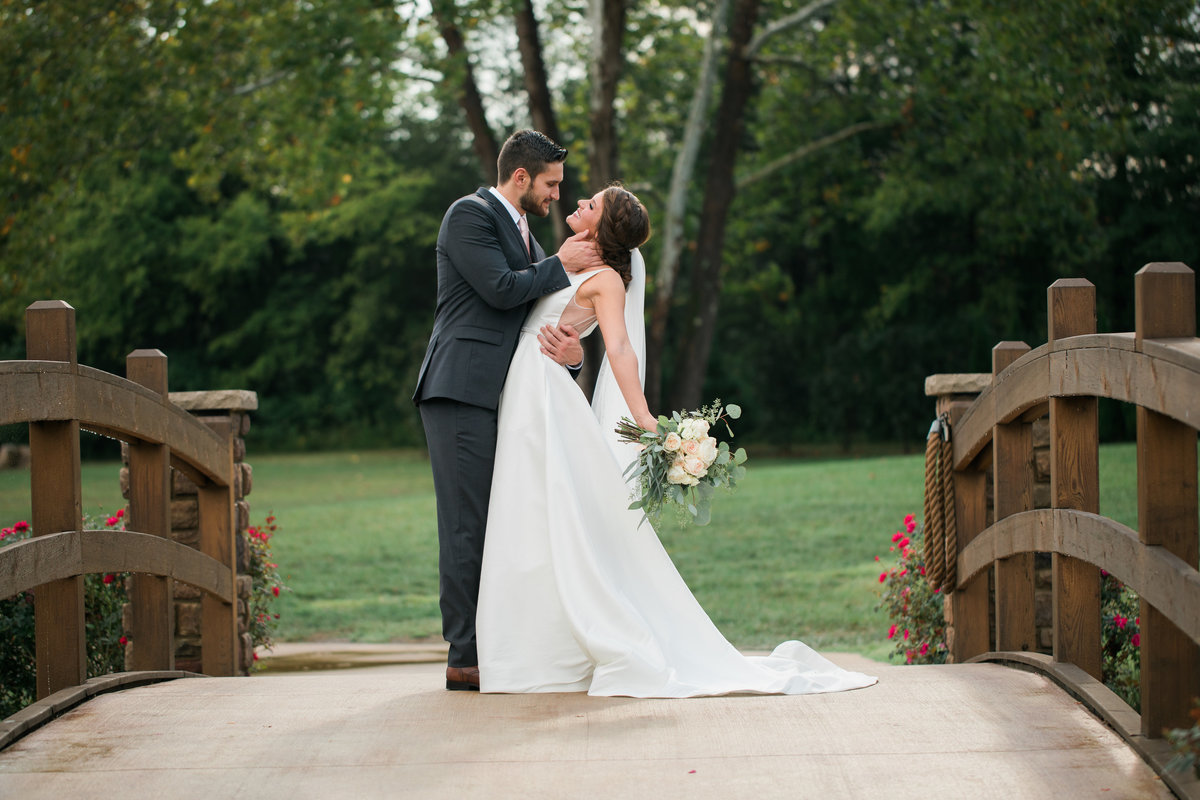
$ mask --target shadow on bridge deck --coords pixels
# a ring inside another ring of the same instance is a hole
[[[0,751],[0,798],[53,798],[98,796],[196,798],[452,797],[457,798],[847,798],[1156,798],[1173,796],[1157,776],[1118,736],[1056,685],[1039,675],[990,664],[902,667],[871,662],[854,655],[830,654],[840,666],[880,676],[877,686],[840,694],[781,697],[745,696],[683,700],[641,700],[570,695],[483,695],[443,691],[441,664],[386,648],[345,648],[308,660],[308,667],[373,662],[378,666],[335,671],[270,672],[250,679],[182,679],[96,696]]]

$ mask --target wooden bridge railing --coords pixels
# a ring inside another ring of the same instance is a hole
[[[1094,285],[1084,280],[1058,280],[1048,290],[1048,343],[1035,349],[1018,342],[1002,342],[993,349],[993,381],[953,422],[953,461],[958,534],[957,581],[947,598],[947,616],[955,627],[950,651],[955,662],[1003,651],[1022,653],[1034,650],[1033,553],[1050,552],[1053,560],[1053,662],[1074,664],[1099,680],[1101,673],[1100,569],[1106,570],[1131,587],[1141,598],[1141,735],[1153,739],[1169,727],[1188,727],[1191,698],[1200,696],[1200,521],[1197,487],[1197,429],[1200,425],[1200,339],[1196,338],[1195,274],[1183,264],[1148,264],[1135,277],[1136,330],[1132,333],[1097,334]],[[1098,397],[1137,405],[1138,531],[1099,514]],[[1035,509],[1029,428],[1032,421],[1048,413],[1050,428],[1051,509]],[[994,522],[988,527],[985,469],[993,471]]]
[[[236,675],[237,635],[235,575],[233,429],[228,419],[199,420],[167,400],[167,358],[157,350],[134,350],[127,358],[127,380],[77,363],[74,309],[63,301],[41,301],[27,307],[27,360],[0,362],[0,424],[30,423],[32,539],[0,549],[0,598],[29,590],[34,592],[38,699],[86,681],[85,629],[82,575],[100,572],[131,572],[127,670],[174,670],[172,579],[202,589],[202,670],[209,675]],[[129,516],[126,531],[83,530],[80,479],[80,428],[129,442]],[[199,487],[200,546],[198,551],[170,539],[170,468],[181,470]]]

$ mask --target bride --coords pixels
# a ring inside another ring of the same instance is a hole
[[[862,688],[876,682],[873,677],[841,669],[799,641],[784,642],[767,657],[744,657],[726,640],[697,603],[642,513],[628,509],[631,491],[622,473],[635,454],[619,443],[613,429],[621,415],[652,431],[657,424],[642,391],[644,264],[637,248],[650,236],[647,211],[631,192],[613,185],[582,201],[566,222],[577,233],[589,230],[608,266],[571,275],[571,285],[538,301],[525,322],[500,400],[497,445],[476,620],[481,688],[485,692],[585,692],[598,696],[691,697],[740,692],[802,694]],[[539,330],[562,323],[574,326],[583,337],[599,326],[607,351],[591,407],[566,370],[540,353]]]

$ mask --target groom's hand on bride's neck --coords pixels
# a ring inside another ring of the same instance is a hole
[[[562,245],[557,254],[565,270],[571,273],[602,267],[604,263],[600,256],[599,248],[591,237],[590,231],[583,231],[568,238]]]

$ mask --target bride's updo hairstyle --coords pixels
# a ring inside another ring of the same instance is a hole
[[[650,224],[647,210],[635,196],[617,183],[604,189],[601,218],[594,235],[603,261],[618,272],[627,287],[631,279],[631,250],[646,242],[650,236]]]

